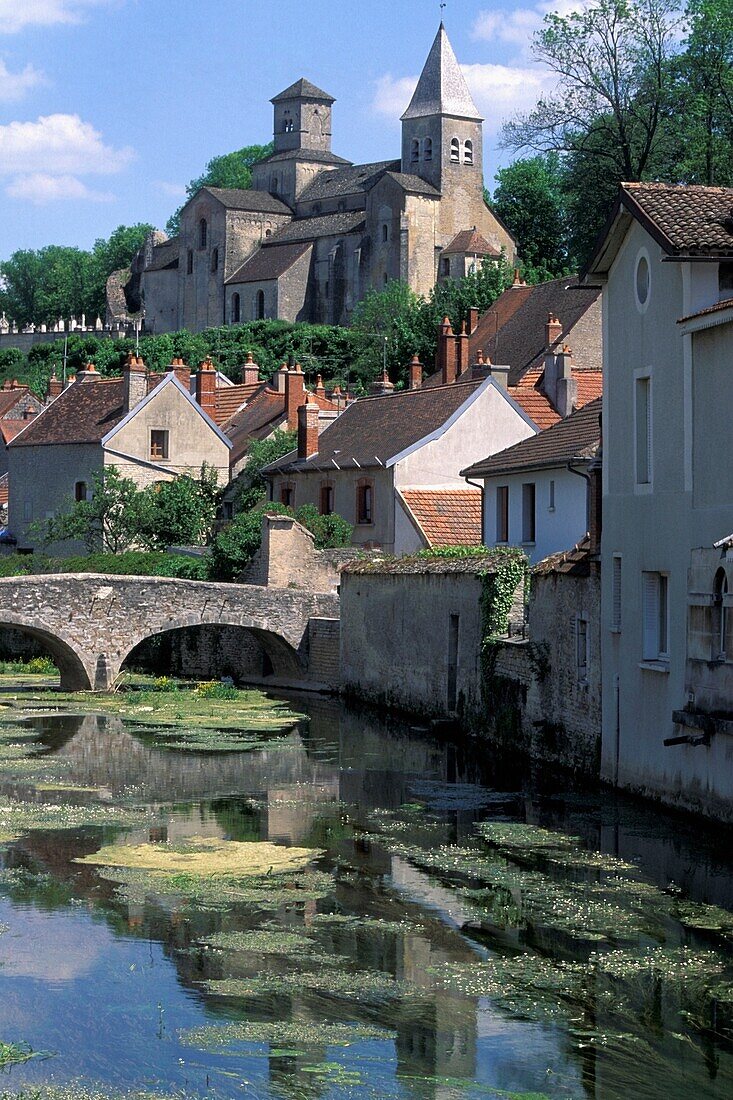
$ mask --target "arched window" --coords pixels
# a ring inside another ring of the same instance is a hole
[[[464,144],[464,163],[467,165],[473,165],[474,161],[473,141],[467,140]]]
[[[193,251],[188,249],[187,256],[187,274],[190,275],[193,273]]]
[[[265,237],[268,238],[272,235],[272,230],[268,228],[265,232]]]
[[[87,500],[87,483],[83,481],[78,481],[75,483],[74,498],[76,502],[82,502]]]
[[[208,239],[208,227],[206,219],[202,218],[199,223],[199,248],[206,248]]]
[[[256,319],[261,320],[265,319],[265,296],[264,291],[261,290],[257,292],[256,301]]]
[[[423,159],[427,162],[432,161],[433,153],[432,143],[432,139],[428,137],[424,140],[423,151]]]
[[[241,298],[239,293],[235,293],[232,297],[231,306],[231,323],[236,324],[241,322]]]
[[[273,194],[277,194],[279,190],[279,180],[277,175],[273,175],[271,178],[271,191]]]
[[[389,226],[385,223],[382,228],[382,238],[384,242],[389,242]]]
[[[460,143],[457,137],[451,140],[450,151],[450,159],[451,163],[460,163]]]
[[[411,162],[415,163],[419,162],[419,142],[417,139],[413,139],[411,145]]]
[[[712,659],[718,661],[725,661],[727,654],[727,644],[728,610],[724,602],[728,592],[728,583],[725,570],[721,567],[716,573],[713,591],[713,624],[712,647]]]
[[[374,521],[374,486],[372,481],[364,479],[357,483],[356,518],[356,522],[360,525],[371,525]]]
[[[212,252],[211,261],[211,272],[214,273],[218,272],[219,262],[219,252],[218,248],[214,248]]]

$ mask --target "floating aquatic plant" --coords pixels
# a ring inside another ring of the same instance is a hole
[[[404,996],[409,990],[404,984],[382,974],[369,971],[330,971],[326,973],[309,972],[291,973],[278,975],[264,973],[251,977],[210,981],[204,982],[204,988],[211,994],[219,997],[248,998],[276,993],[293,994],[305,992],[318,992],[359,1001],[385,997]]]
[[[274,1044],[278,1046],[295,1045],[309,1047],[339,1046],[347,1047],[356,1042],[371,1040],[388,1040],[394,1038],[394,1033],[386,1029],[365,1024],[323,1023],[292,1021],[272,1022],[244,1022],[218,1026],[209,1026],[179,1031],[179,1039],[185,1045],[207,1050],[215,1050],[235,1044],[252,1043]]]
[[[61,830],[91,826],[116,826],[129,827],[141,824],[150,817],[150,812],[140,808],[95,804],[89,805],[38,803],[16,801],[0,796],[0,840],[5,842],[17,839],[25,833],[42,830]]]
[[[251,952],[261,955],[290,955],[307,954],[313,951],[314,942],[311,938],[298,933],[283,931],[274,931],[253,930],[245,932],[240,931],[216,933],[201,941],[203,945],[225,951]]]
[[[202,837],[191,837],[186,844],[177,846],[160,844],[126,845],[122,844],[105,847],[87,856],[77,858],[75,862],[100,866],[148,871],[167,876],[183,875],[207,878],[237,878],[251,876],[278,875],[304,868],[322,853],[313,849],[290,848],[266,842],[238,842]]]
[[[51,1056],[49,1052],[38,1052],[33,1050],[28,1044],[20,1042],[11,1043],[7,1043],[0,1041],[0,1068],[5,1068],[27,1062],[33,1059],[43,1058],[47,1058]]]

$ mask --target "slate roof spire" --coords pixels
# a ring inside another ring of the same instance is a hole
[[[474,102],[442,21],[410,104],[401,121],[438,115],[464,119],[479,122],[483,121]]]

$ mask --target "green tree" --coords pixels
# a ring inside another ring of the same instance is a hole
[[[180,476],[171,481],[151,486],[141,492],[136,508],[138,519],[138,542],[151,550],[164,550],[171,546],[204,545],[210,538],[216,514],[218,494],[217,471],[204,464],[198,478]]]
[[[319,550],[346,547],[351,544],[353,528],[343,517],[336,513],[323,516],[313,504],[305,504],[298,509],[295,514],[295,519],[313,534],[315,541],[315,548]]]
[[[250,189],[252,181],[251,169],[254,164],[272,153],[275,145],[270,143],[266,145],[251,145],[230,153],[217,156],[209,161],[203,173],[190,181],[186,188],[186,192],[189,199],[205,186],[238,189]],[[176,235],[180,230],[180,220],[181,206],[170,218],[166,227],[170,235]]]
[[[249,448],[247,461],[239,477],[239,486],[237,494],[236,511],[241,512],[250,510],[267,497],[267,481],[261,471],[264,467],[293,450],[297,445],[297,431],[278,430],[266,439],[252,441]]]
[[[114,465],[93,473],[90,499],[71,503],[66,512],[62,512],[35,527],[46,544],[69,541],[82,541],[90,553],[100,550],[117,554],[131,549],[138,540],[141,520],[141,494],[132,480],[122,477]]]
[[[552,152],[530,158],[517,160],[496,174],[497,184],[491,206],[516,238],[526,281],[535,282],[565,274],[570,270],[569,240],[570,232],[563,164],[558,153]]]
[[[7,260],[0,264],[0,275],[4,283],[5,307],[11,319],[22,326],[37,319],[46,320],[41,314],[43,268],[43,259],[40,252],[32,250],[18,250]]]
[[[383,369],[385,363],[392,377],[398,377],[400,371],[415,353],[424,361],[428,361],[435,344],[435,335],[431,336],[424,311],[425,302],[405,283],[394,279],[381,290],[372,289],[356,307],[353,320],[354,330],[361,336],[361,349],[354,364],[353,373],[363,385],[368,385]]]
[[[138,223],[131,226],[119,225],[108,238],[101,238],[95,241],[91,255],[91,265],[89,297],[90,314],[94,317],[99,316],[104,319],[106,308],[106,284],[109,277],[113,272],[129,267],[132,260],[144,243],[147,236],[153,230],[153,226],[147,223]]]

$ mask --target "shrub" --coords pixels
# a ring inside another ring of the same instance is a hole
[[[295,514],[295,518],[314,535],[316,548],[320,550],[350,546],[353,528],[343,517],[335,513],[328,515],[321,515],[313,504],[307,504],[300,507]]]
[[[204,698],[233,701],[239,698],[239,692],[237,688],[230,684],[212,681],[213,682],[200,683],[195,692],[201,697]]]

